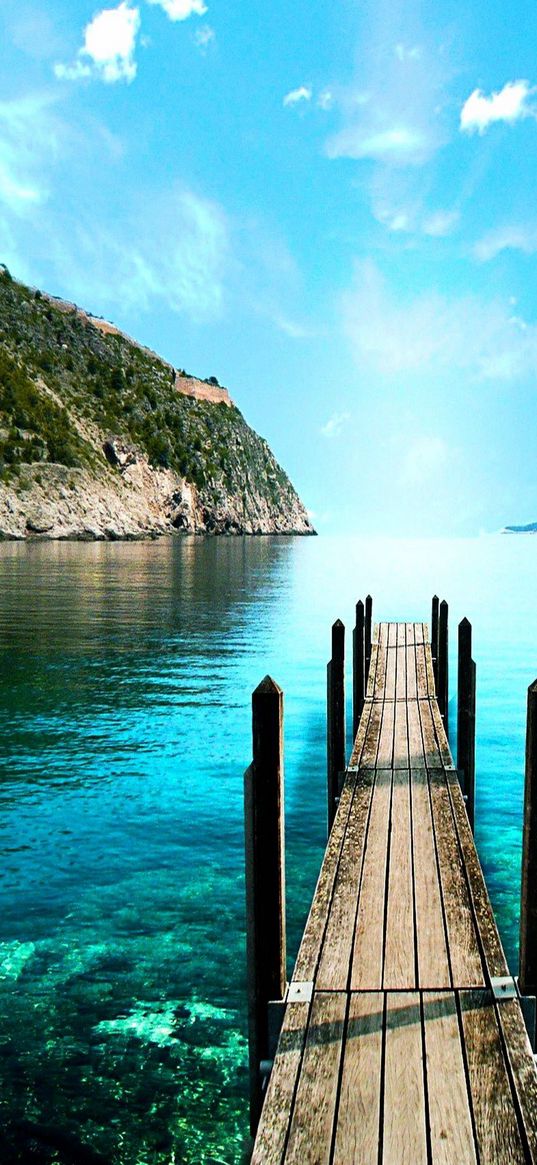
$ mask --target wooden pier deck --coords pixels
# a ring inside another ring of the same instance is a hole
[[[436,698],[427,624],[381,624],[376,630],[365,703],[332,830],[286,1000],[283,1023],[252,1156],[252,1165],[513,1165],[537,1161],[537,1073],[522,1014],[495,923]]]

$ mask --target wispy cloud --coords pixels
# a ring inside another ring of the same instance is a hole
[[[307,102],[311,101],[312,95],[312,90],[310,86],[303,85],[285,94],[283,101],[283,105],[287,107],[296,105],[302,102]]]
[[[147,0],[147,3],[161,7],[168,17],[173,21],[183,21],[187,19],[192,15],[204,16],[207,11],[207,7],[202,0]]]
[[[432,290],[404,301],[389,288],[378,269],[372,262],[357,264],[354,286],[343,299],[344,327],[360,367],[384,376],[445,374],[463,371],[469,379],[514,381],[525,375],[537,375],[537,326],[513,316],[511,306],[495,299],[485,300],[473,294],[450,298]]]
[[[481,261],[489,261],[505,250],[517,250],[528,255],[534,254],[537,250],[537,226],[530,227],[513,225],[505,225],[489,232],[474,245],[474,254]]]
[[[196,30],[194,37],[195,43],[204,55],[208,52],[210,45],[215,43],[216,35],[214,28],[206,24]]]
[[[134,57],[140,25],[140,10],[136,7],[131,7],[127,0],[123,0],[116,8],[104,9],[98,13],[86,27],[84,31],[84,42],[72,64],[68,65],[61,63],[55,65],[54,70],[56,77],[63,80],[77,80],[83,78],[97,77],[107,83],[113,83],[123,80],[131,83],[136,75],[137,67]]]
[[[462,107],[460,118],[460,130],[470,133],[477,132],[482,135],[491,124],[498,122],[514,123],[522,118],[537,117],[537,109],[529,100],[537,91],[524,79],[506,83],[502,89],[487,96],[479,89],[474,90]]]
[[[423,233],[432,237],[444,238],[453,232],[459,224],[460,217],[460,213],[457,209],[449,211],[443,210],[437,211],[426,216],[423,221],[422,226]]]
[[[320,434],[327,438],[334,438],[340,435],[345,425],[352,418],[349,412],[335,412],[320,429]]]
[[[48,95],[38,94],[15,100],[0,102],[0,202],[16,215],[21,215],[45,200],[48,194],[47,168],[57,155],[62,131],[53,111],[53,102]]]

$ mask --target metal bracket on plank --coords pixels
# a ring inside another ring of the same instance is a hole
[[[296,981],[289,984],[287,999],[287,1003],[302,1003],[311,1001],[313,993],[313,981]]]
[[[499,1001],[517,998],[517,990],[515,980],[510,976],[497,976],[491,978],[491,985],[495,1000]]]

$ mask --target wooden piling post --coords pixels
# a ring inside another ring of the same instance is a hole
[[[332,625],[332,657],[327,668],[327,774],[328,796],[328,832],[330,832],[337,808],[337,800],[339,796],[339,775],[345,771],[345,709],[344,676],[345,626],[339,619]]]
[[[519,978],[521,995],[537,995],[537,680],[528,688],[524,808],[523,849],[522,862]]]
[[[353,739],[357,735],[361,713],[364,705],[365,683],[365,622],[364,603],[360,600],[356,605],[356,623],[353,633]]]
[[[438,683],[437,696],[439,707],[447,734],[448,718],[448,701],[449,697],[448,672],[448,603],[444,600],[440,603],[439,612],[438,655]]]
[[[432,600],[431,619],[431,648],[434,680],[435,684],[435,691],[438,692],[438,658],[439,618],[439,599],[437,595],[434,595]]]
[[[366,691],[368,681],[371,657],[372,641],[372,596],[368,595],[365,601],[365,687]]]
[[[261,1110],[262,1092],[261,1062],[269,1058],[268,1001],[283,999],[286,988],[285,867],[284,844],[283,731],[283,692],[268,675],[252,694],[253,760],[244,777],[247,923],[247,955],[249,1038],[250,1114],[251,1133],[255,1134]]]
[[[474,825],[475,797],[475,734],[476,712],[476,668],[472,656],[472,627],[465,617],[458,626],[458,682],[457,705],[457,767],[464,772],[464,788],[468,817],[473,831]]]

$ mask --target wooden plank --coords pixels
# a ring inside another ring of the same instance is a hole
[[[438,751],[441,757],[442,764],[447,767],[453,766],[453,760],[439,708],[436,701],[431,701],[430,706],[436,735]]]
[[[395,698],[399,700],[406,700],[407,696],[407,647],[398,645],[396,649],[396,683]]]
[[[398,622],[396,626],[397,626],[397,647],[406,647],[406,623]]]
[[[504,1000],[496,1005],[497,1019],[504,1038],[507,1057],[515,1090],[517,1107],[523,1122],[531,1161],[537,1163],[537,1074],[533,1054],[518,1000]]]
[[[352,961],[351,990],[381,989],[383,965],[385,900],[392,775],[389,770],[378,770],[372,800],[368,833],[362,871],[362,878],[358,908]]]
[[[312,980],[316,971],[324,934],[329,906],[332,897],[334,884],[337,873],[340,855],[346,831],[356,783],[356,775],[352,775],[344,784],[337,814],[328,841],[311,907],[300,946],[293,974],[293,979],[300,982]]]
[[[417,623],[414,625],[415,629],[415,643],[418,644],[422,643],[427,642],[428,638],[428,629],[426,623]]]
[[[376,767],[381,768],[388,768],[392,766],[393,756],[394,734],[395,701],[385,702],[382,708],[382,718],[380,730],[377,756]]]
[[[417,691],[418,698],[425,699],[429,697],[429,693],[427,676],[425,648],[424,644],[416,644],[415,648],[416,654]]]
[[[384,989],[410,989],[416,987],[416,976],[414,934],[414,901],[410,793],[409,772],[395,771],[393,777],[391,811],[391,819],[385,949],[383,980]]]
[[[414,642],[407,644],[407,658],[406,663],[407,677],[407,700],[418,699],[417,675],[416,654],[416,647]]]
[[[344,1055],[333,1165],[368,1165],[377,1161],[380,1129],[381,1066],[382,1056],[382,1040],[384,1016],[384,996],[380,993],[352,993],[350,1000]]]
[[[422,733],[420,711],[417,701],[408,701],[407,708],[408,740],[409,754],[409,767],[421,768],[426,766],[425,756]]]
[[[450,795],[453,813],[467,876],[477,926],[481,939],[488,971],[491,977],[508,975],[509,971],[488,894],[467,815],[462,793],[456,772],[447,770],[446,779]]]
[[[429,774],[433,820],[438,858],[442,896],[448,935],[448,948],[454,987],[468,987],[485,985],[473,913],[456,833],[453,827],[450,798],[443,770],[431,770]]]
[[[396,696],[396,676],[397,654],[397,648],[393,647],[389,647],[387,651],[386,673],[384,690],[383,695],[384,700],[394,700]]]
[[[411,790],[414,874],[418,971],[418,987],[423,988],[439,987],[448,988],[451,983],[443,915],[427,774],[424,768],[411,771]]]
[[[361,771],[358,780],[341,852],[333,893],[328,908],[328,916],[315,986],[320,990],[346,990],[350,976],[350,964],[353,945],[356,914],[364,853],[366,847],[367,831],[375,771]]]
[[[330,1160],[333,1124],[337,1093],[337,1087],[345,1024],[346,1002],[347,996],[343,993],[315,993],[311,1010],[306,1042],[285,1157],[286,1165],[328,1165]]]
[[[443,766],[443,758],[438,746],[433,717],[433,704],[428,700],[423,699],[418,701],[418,705],[421,722],[425,762],[427,768],[438,768]]]
[[[362,750],[361,763],[364,767],[373,768],[376,766],[380,733],[383,715],[384,703],[374,701],[371,706],[370,716],[367,730]]]
[[[463,1029],[472,1103],[477,1139],[479,1158],[482,1165],[523,1165],[526,1159],[517,1122],[509,1080],[503,1054],[491,991],[462,991],[460,997]]]
[[[455,996],[452,992],[425,993],[423,997],[424,1027],[427,1073],[428,1106],[431,1143],[432,1165],[477,1165],[477,1161]]]
[[[379,644],[377,649],[376,664],[376,668],[374,676],[370,674],[370,683],[368,686],[368,694],[369,698],[384,700],[384,693],[386,678],[387,656],[387,648],[385,644]]]
[[[383,1165],[427,1165],[426,1125],[421,1012],[419,994],[415,992],[403,993],[394,993],[387,994],[382,1161]]]
[[[395,704],[394,744],[393,747],[393,768],[409,769],[409,739],[407,717],[407,709],[408,705],[403,701],[399,700]]]
[[[425,663],[427,682],[428,694],[430,699],[432,700],[436,699],[436,695],[433,664],[431,647],[430,644],[425,644]]]
[[[364,704],[359,724],[358,730],[349,762],[349,768],[354,767],[358,767],[360,763],[369,725],[369,720],[371,712],[371,703]]]
[[[388,627],[388,647],[397,647],[397,634],[398,624],[391,622],[387,625]]]
[[[376,625],[377,629],[378,639],[379,643],[385,645],[383,646],[388,647],[389,639],[389,628],[390,624],[384,622]]]
[[[293,1101],[305,1043],[310,1003],[287,1004],[278,1044],[278,1051],[270,1078],[250,1165],[281,1165],[293,1106]]]

